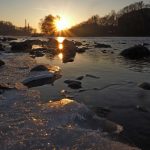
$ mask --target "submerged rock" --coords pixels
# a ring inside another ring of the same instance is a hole
[[[146,90],[150,90],[150,83],[146,82],[142,83],[138,86],[141,88],[142,88]]]
[[[0,66],[6,65],[5,64],[5,62],[1,60],[0,61]]]
[[[32,48],[32,44],[27,42],[13,42],[9,45],[13,46],[11,48],[12,53],[13,52],[29,52]]]
[[[52,73],[48,72],[50,73],[40,75],[34,76],[28,78],[21,82],[24,84],[24,85],[30,88],[32,87],[41,86],[47,84],[51,84],[52,83],[56,80],[55,75],[56,74]]]
[[[104,131],[111,133],[118,133],[122,132],[123,128],[123,127],[115,123],[110,121],[103,118],[98,117],[94,112],[87,108],[87,106],[83,104],[81,104],[73,100],[67,99],[63,99],[58,101],[48,103],[43,105],[43,109],[42,109],[48,118],[49,120],[49,126],[53,127],[66,125],[67,124],[69,123],[73,125],[77,124],[80,128],[85,129],[90,129]]]
[[[132,59],[141,59],[145,57],[149,57],[150,56],[150,52],[149,49],[141,45],[138,45],[124,50],[121,52],[121,55],[125,57],[125,58]]]
[[[111,45],[105,44],[96,43],[95,48],[111,48]]]
[[[82,83],[80,81],[72,80],[66,80],[63,82],[69,85],[67,86],[73,89],[78,89],[82,88]]]

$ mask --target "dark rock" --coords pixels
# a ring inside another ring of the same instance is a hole
[[[46,49],[40,48],[36,49],[32,49],[30,52],[30,54],[35,56],[36,57],[43,57],[44,55],[44,51],[45,53]]]
[[[106,50],[102,50],[102,53],[107,53],[107,51]]]
[[[82,48],[78,47],[78,49],[76,51],[79,53],[83,53],[89,48],[85,47],[80,47]]]
[[[56,80],[55,75],[54,73],[49,73],[45,74],[36,76],[30,77],[26,79],[22,82],[24,85],[30,88],[32,87],[41,86],[46,84],[50,84],[54,82]]]
[[[69,85],[67,86],[73,89],[77,89],[82,88],[81,84],[83,84],[79,81],[73,80],[66,80],[63,82]]]
[[[111,48],[111,45],[104,44],[96,43],[95,48]]]
[[[137,105],[136,108],[138,111],[145,112],[149,112],[145,107]]]
[[[0,51],[5,51],[2,44],[0,44]]]
[[[141,45],[138,45],[133,47],[123,50],[125,51],[120,52],[122,53],[120,54],[126,58],[131,59],[141,59],[147,57],[149,57],[150,55],[150,51],[148,50],[149,49]]]
[[[31,73],[33,71],[49,71],[48,66],[44,65],[38,65],[34,67],[31,69]]]
[[[12,52],[29,52],[32,48],[32,44],[31,44],[27,42],[13,42],[9,44],[13,47],[11,47]]]
[[[39,40],[25,40],[27,41],[23,41],[26,43],[32,45],[43,45],[43,41]]]
[[[13,41],[14,40],[18,40],[16,38],[6,37],[5,37],[1,39],[2,42]]]
[[[75,79],[79,80],[82,80],[84,77],[85,76],[81,76]]]
[[[0,61],[0,66],[6,65],[5,64],[5,62],[1,60]]]
[[[148,43],[143,43],[143,46],[149,46],[150,44]]]
[[[145,90],[150,90],[150,83],[146,82],[145,82],[141,84],[140,83],[139,87],[144,89]]]
[[[81,83],[75,82],[71,82],[73,83],[68,84],[68,88],[69,87],[73,89],[78,89],[82,88]]]
[[[81,42],[75,41],[74,40],[74,44],[77,46],[81,46],[83,44]]]

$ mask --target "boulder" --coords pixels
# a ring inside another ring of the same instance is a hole
[[[30,77],[26,79],[23,81],[22,80],[23,85],[27,86],[28,88],[40,86],[47,84],[50,84],[54,82],[55,80],[55,74],[53,73],[49,73],[51,72],[44,74]]]
[[[142,83],[139,85],[139,87],[144,89],[145,90],[150,90],[150,83],[146,82]]]
[[[1,60],[0,61],[0,66],[6,65],[5,64],[5,62]]]
[[[49,69],[47,65],[45,65],[39,64],[41,65],[37,65],[30,70],[31,72],[36,71],[49,71]]]
[[[76,54],[76,50],[78,49],[72,41],[64,40],[63,45],[64,47],[62,52],[63,54],[63,62],[65,63],[66,62],[70,62],[70,60],[74,60],[74,58]]]
[[[149,49],[141,45],[138,45],[124,50],[121,52],[121,55],[125,57],[125,58],[132,59],[141,59],[147,57],[149,57],[150,56],[150,52]]]
[[[13,47],[11,47],[12,52],[29,52],[32,48],[32,44],[27,42],[13,42],[9,44]]]
[[[95,48],[111,48],[111,45],[105,44],[96,43]]]

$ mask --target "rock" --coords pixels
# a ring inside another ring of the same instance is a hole
[[[102,53],[107,53],[107,51],[106,50],[102,50]]]
[[[150,55],[150,51],[148,50],[149,49],[141,45],[138,45],[124,50],[121,52],[121,55],[125,57],[125,58],[132,59],[141,59],[145,57],[149,57]]]
[[[34,71],[49,71],[49,69],[47,65],[44,65],[40,64],[42,65],[37,65],[30,70],[31,72]]]
[[[12,52],[29,52],[32,48],[32,44],[27,42],[13,42],[9,44],[12,46],[11,49]]]
[[[42,57],[46,54],[44,54],[46,50],[47,49],[41,48],[37,48],[39,49],[32,49],[30,52],[30,54],[36,57]]]
[[[41,86],[46,84],[50,84],[54,82],[55,80],[55,74],[53,73],[48,72],[50,73],[40,75],[34,76],[28,78],[21,82],[24,84],[24,85],[30,88],[32,87]]]
[[[6,65],[5,64],[5,62],[1,60],[0,61],[0,66]]]
[[[73,89],[78,89],[82,88],[82,84],[81,86],[82,83],[78,81],[74,80],[66,80],[63,82],[69,85],[67,86]]]
[[[81,42],[75,41],[74,40],[74,44],[77,46],[81,46],[83,44]]]
[[[77,77],[76,80],[81,80],[85,77],[83,76],[79,76],[81,77]]]
[[[149,46],[150,44],[148,43],[143,43],[143,46]]]
[[[0,44],[0,51],[5,51],[2,44]]]
[[[23,42],[33,45],[43,45],[43,41],[39,40],[27,40]]]
[[[137,105],[136,108],[138,111],[145,112],[149,112],[145,107]]]
[[[4,37],[0,40],[3,42],[11,41],[16,40],[18,39],[9,37]]]
[[[95,48],[111,48],[111,45],[104,44],[96,43]]]
[[[63,44],[64,46],[62,53],[63,53],[63,61],[64,63],[69,62],[71,61],[69,60],[74,60],[74,58],[76,54],[77,47],[75,45],[72,41],[64,40]]]
[[[145,82],[141,84],[140,83],[139,87],[144,89],[145,90],[150,90],[150,83],[146,82]]]

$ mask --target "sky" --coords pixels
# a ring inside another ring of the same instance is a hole
[[[0,0],[0,20],[9,21],[18,26],[24,26],[25,18],[29,22],[31,26],[39,30],[39,25],[40,19],[44,18],[44,16],[51,14],[55,16],[55,15],[64,16],[70,21],[70,25],[74,25],[81,22],[86,20],[92,16],[93,15],[98,14],[99,16],[103,16],[108,13],[112,10],[116,10],[117,11],[124,7],[125,6],[135,2],[140,1],[141,0]],[[150,3],[150,0],[143,0],[144,3]]]

